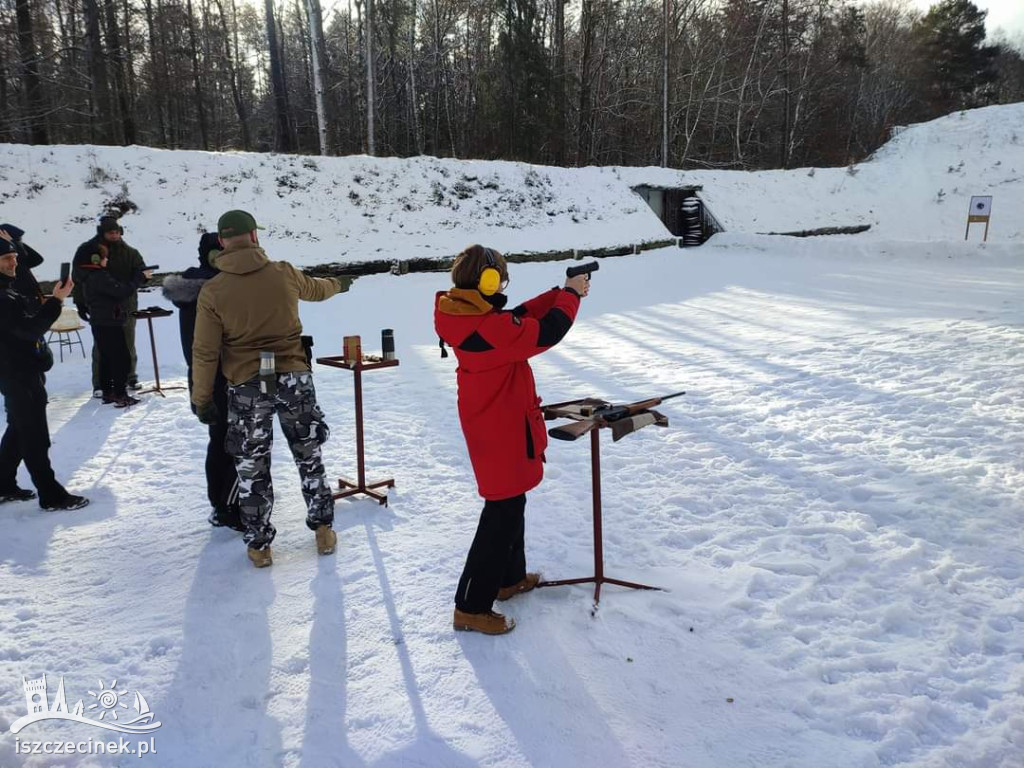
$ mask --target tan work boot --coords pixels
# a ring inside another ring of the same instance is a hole
[[[518,594],[528,592],[534,589],[542,578],[539,573],[527,573],[525,577],[517,583],[513,585],[499,589],[497,597],[498,601],[505,601]]]
[[[504,616],[493,611],[477,614],[464,612],[456,608],[454,612],[453,628],[458,631],[475,631],[490,635],[501,635],[512,631],[516,625],[515,620]]]
[[[320,555],[327,555],[332,554],[335,550],[337,539],[336,534],[329,525],[321,525],[315,530],[317,550]]]
[[[270,546],[261,549],[247,548],[248,557],[256,568],[262,568],[272,565],[272,550]]]

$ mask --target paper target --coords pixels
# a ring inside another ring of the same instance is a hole
[[[991,215],[992,200],[992,196],[972,196],[970,204],[969,216],[983,216],[987,217]]]

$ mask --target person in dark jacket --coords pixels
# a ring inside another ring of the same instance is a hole
[[[177,307],[182,351],[187,364],[189,389],[192,390],[192,349],[199,292],[207,281],[219,273],[213,262],[220,249],[219,237],[216,231],[202,234],[199,246],[199,266],[190,268],[180,275],[170,275],[163,281],[163,295]],[[227,424],[224,420],[208,426],[209,436],[205,466],[208,498],[212,509],[208,519],[214,527],[225,526],[244,533],[237,497],[238,478],[233,457],[225,451]],[[227,381],[218,365],[213,388],[213,401],[220,413],[227,413]]]
[[[499,252],[475,244],[457,256],[451,272],[454,288],[436,295],[434,322],[439,337],[454,349],[458,362],[458,404],[460,420],[478,486],[485,503],[455,596],[454,628],[499,635],[514,629],[515,622],[492,610],[492,603],[534,589],[541,577],[526,571],[524,543],[525,494],[542,480],[547,435],[529,359],[557,344],[572,326],[582,297],[588,294],[589,282],[584,275],[568,279],[563,289],[555,288],[507,311],[507,298],[502,292],[508,281],[507,264]]]
[[[84,295],[85,282],[82,270],[92,264],[94,256],[105,255],[109,260],[108,268],[113,276],[122,283],[130,283],[141,271],[145,264],[138,250],[128,245],[123,239],[123,228],[115,216],[105,216],[100,219],[95,236],[78,247],[73,259],[73,277],[78,286],[73,296],[76,307],[83,320],[90,321]],[[138,309],[137,287],[126,300],[127,317],[121,328],[126,341],[129,357],[128,386],[134,390],[141,389],[136,372],[137,357],[135,341],[136,319],[131,313]],[[92,359],[92,375],[94,396],[102,398],[102,386],[100,380],[101,350],[94,344]]]
[[[0,238],[0,391],[3,395],[8,425],[0,443],[0,502],[31,500],[37,493],[18,487],[16,479],[18,465],[23,461],[37,490],[40,507],[47,510],[69,510],[84,507],[89,501],[83,497],[71,494],[56,480],[48,455],[50,443],[46,412],[45,372],[53,365],[53,358],[42,336],[60,315],[62,303],[74,287],[72,282],[55,286],[52,297],[41,303],[25,296],[13,288],[18,268],[18,253],[7,239]]]
[[[37,281],[31,270],[40,266],[43,262],[43,257],[31,247],[23,241],[24,230],[14,225],[5,223],[0,225],[0,238],[8,240],[14,248],[17,254],[18,262],[17,271],[13,285],[13,288],[26,297],[32,298],[42,302],[44,297]]]
[[[139,288],[150,276],[148,271],[139,271],[128,281],[121,281],[109,271],[107,254],[101,251],[99,255],[94,255],[90,264],[82,266],[80,271],[84,279],[84,300],[94,340],[94,345],[100,349],[100,372],[99,381],[104,403],[113,403],[118,409],[137,404],[139,400],[126,394],[131,361],[123,328],[129,316],[129,304]]]

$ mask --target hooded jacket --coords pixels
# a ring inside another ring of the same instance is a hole
[[[274,351],[276,373],[310,371],[301,341],[302,326],[299,318],[298,300],[323,301],[338,293],[342,284],[334,279],[309,277],[288,263],[271,261],[261,247],[245,243],[222,250],[215,261],[219,273],[204,284],[199,294],[192,351],[193,377],[192,401],[197,407],[211,401],[218,360],[229,385],[239,385],[258,374],[260,350]]]
[[[505,296],[498,294],[488,299],[477,290],[454,288],[436,295],[434,321],[437,334],[453,348],[459,365],[457,371],[459,416],[480,495],[487,500],[500,500],[514,497],[535,487],[542,480],[547,434],[529,358],[559,343],[574,321],[581,301],[575,291],[555,288],[509,311],[504,311]]]
[[[180,337],[182,350],[187,366],[189,390],[192,391],[192,351],[199,293],[206,282],[217,275],[218,271],[209,261],[210,252],[220,248],[216,233],[207,233],[202,236],[199,247],[199,266],[187,269],[180,275],[170,275],[165,278],[162,285],[163,295],[174,304],[178,311]],[[215,399],[221,406],[226,387],[226,382],[221,371],[218,367],[214,385]]]

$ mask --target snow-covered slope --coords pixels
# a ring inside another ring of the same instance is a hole
[[[500,162],[355,157],[325,158],[239,153],[176,152],[137,148],[0,146],[0,221],[10,221],[29,231],[27,239],[49,258],[40,274],[55,278],[59,262],[92,233],[98,213],[118,198],[138,206],[124,217],[128,239],[164,271],[176,271],[192,263],[199,232],[213,228],[219,213],[236,206],[253,211],[268,228],[264,238],[273,255],[304,265],[372,260],[451,256],[470,242],[484,242],[505,251],[543,251],[631,244],[662,239],[669,233],[631,188],[642,183],[702,187],[703,198],[728,231],[742,233],[774,232],[869,223],[874,228],[863,238],[920,241],[962,239],[970,194],[995,196],[989,243],[1009,242],[1024,235],[1024,103],[976,110],[908,128],[869,161],[853,168],[758,172],[675,171],[657,168],[600,168],[566,169]]]
[[[849,168],[754,172],[666,171],[662,169],[616,169],[631,184],[653,181],[668,185],[678,176],[703,186],[702,196],[727,230],[748,233],[782,232],[835,226],[872,225],[871,231],[860,238],[908,241],[963,241],[971,195],[990,195],[994,198],[989,243],[1024,240],[1024,115],[1024,103],[965,111],[906,128],[865,162]],[[973,225],[970,239],[980,242],[983,226]]]

